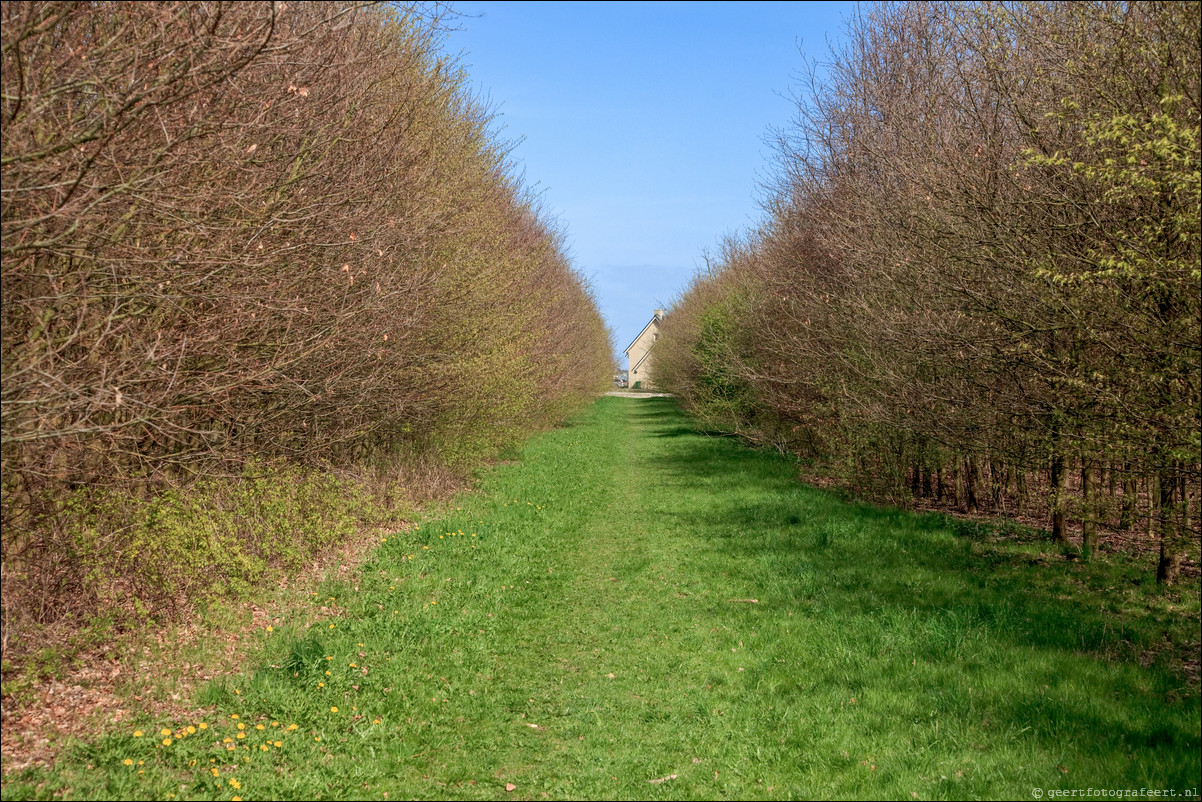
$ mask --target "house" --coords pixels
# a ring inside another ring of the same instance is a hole
[[[624,352],[628,359],[628,380],[630,388],[652,389],[654,385],[652,369],[652,351],[657,340],[664,310],[655,308],[653,317]]]

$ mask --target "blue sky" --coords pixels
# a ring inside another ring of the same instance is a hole
[[[759,218],[760,185],[771,173],[770,129],[786,126],[795,114],[790,92],[797,84],[805,60],[824,61],[856,2],[771,3],[503,2],[454,2],[458,18],[443,47],[460,58],[475,88],[498,108],[496,125],[504,139],[521,140],[512,155],[549,214],[565,227],[569,252],[578,270],[591,281],[619,353],[650,319],[653,308],[670,306],[723,235],[751,227]]]

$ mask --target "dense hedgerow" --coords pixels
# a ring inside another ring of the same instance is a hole
[[[254,577],[259,562],[319,544],[341,529],[288,524],[304,508],[309,520],[371,518],[349,487],[330,488],[316,474],[331,466],[352,477],[417,463],[464,467],[558,419],[598,393],[609,373],[609,337],[589,290],[566,257],[558,231],[519,182],[482,104],[454,60],[441,53],[443,23],[424,8],[350,3],[12,3],[3,6],[3,305],[2,444],[5,621],[57,616],[45,598],[69,596],[74,607],[104,606],[106,576],[155,586],[145,597],[174,595],[171,581],[137,573],[150,548],[212,578]],[[283,499],[270,514],[229,499],[265,477],[277,483],[257,490]],[[213,523],[185,536],[180,522],[190,515]],[[228,488],[194,484],[196,476],[228,477]],[[40,609],[19,608],[33,586]]]
[[[855,18],[826,78],[798,102],[798,122],[779,137],[778,166],[761,229],[729,246],[713,271],[696,282],[666,321],[658,348],[661,381],[691,409],[724,426],[808,456],[845,484],[877,499],[955,504],[971,512],[1043,514],[1062,543],[1076,530],[1085,554],[1096,549],[1099,525],[1148,528],[1160,546],[1158,577],[1171,582],[1198,541],[1202,390],[1199,204],[1199,9],[1188,4],[902,3],[875,6]]]

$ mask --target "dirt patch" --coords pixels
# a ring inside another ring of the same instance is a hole
[[[673,397],[671,393],[648,391],[621,390],[623,391],[610,391],[603,394],[606,396],[612,397],[633,398],[668,397]]]

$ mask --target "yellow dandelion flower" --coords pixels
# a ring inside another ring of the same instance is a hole
[[[138,760],[137,763],[138,766],[140,766],[144,765],[144,760]]]
[[[279,726],[279,722],[277,721],[272,721],[271,724],[272,727],[277,727]]]
[[[336,706],[332,706],[331,705],[330,710],[331,713],[335,713],[339,712],[339,708]]]
[[[138,738],[143,737],[144,734],[142,730],[135,730],[133,734],[133,737],[137,737]]]
[[[256,724],[255,729],[261,731],[265,729],[265,725],[264,726],[262,723]]]
[[[241,788],[241,782],[235,778],[230,778],[228,782],[233,787],[237,789]]]
[[[329,623],[329,628],[335,628],[335,624],[331,623],[330,625]]]
[[[233,720],[237,720],[239,719],[239,715],[237,714],[231,714],[230,717]]]
[[[377,718],[373,720],[373,724],[379,724],[381,723],[381,719]]]
[[[350,666],[348,667],[355,668],[357,667],[356,663],[352,662],[348,665]]]
[[[319,736],[315,736],[314,739],[315,742],[319,742],[321,741],[321,737]]]
[[[231,802],[242,802],[242,798],[240,796],[234,795],[236,796],[231,797]]]
[[[266,627],[266,631],[269,632],[273,632],[273,628],[270,624]]]
[[[237,695],[241,695],[241,693],[239,689],[235,689],[234,692]]]
[[[228,737],[224,738],[223,738],[222,742],[225,743],[232,743],[232,739]]]
[[[290,731],[294,731],[298,729],[298,725],[294,723],[292,723],[286,728]]]
[[[237,724],[237,729],[241,731],[245,729],[245,724],[241,723]]]
[[[172,731],[169,729],[164,728],[160,730],[160,735],[165,737],[171,735]]]
[[[326,676],[332,676],[331,671],[328,670],[324,672]]]
[[[317,685],[318,688],[322,688],[325,687],[325,683],[323,682],[319,682]]]
[[[274,745],[278,748],[282,748],[283,742],[280,740],[276,740],[275,742],[274,740]]]
[[[261,751],[265,751],[263,752],[269,751],[269,747],[265,744],[261,744],[259,747]]]
[[[163,746],[169,746],[173,743],[172,739],[168,738],[164,738],[161,742]]]
[[[211,768],[210,770],[211,774],[215,777],[219,776],[219,770],[216,768]]]
[[[333,656],[327,656],[324,658],[328,661],[332,661],[334,659]]]
[[[190,734],[195,734],[197,730],[198,729],[194,726],[189,725],[187,728],[187,733]]]
[[[245,739],[246,737],[246,733],[244,732],[238,732],[236,736],[237,739]]]
[[[196,727],[200,730],[205,730],[209,727],[208,726],[206,722],[199,722]]]
[[[127,758],[123,760],[123,764],[127,766],[132,766],[134,763],[133,759]]]

